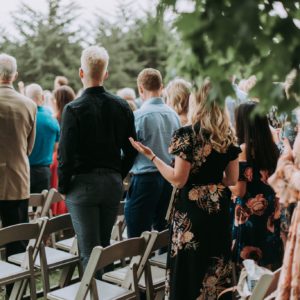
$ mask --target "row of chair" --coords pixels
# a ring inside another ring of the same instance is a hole
[[[35,276],[41,273],[44,289],[44,298],[53,299],[59,299],[50,291],[49,276],[50,271],[61,267],[63,270],[59,286],[61,288],[68,288],[76,265],[79,267],[79,277],[82,277],[81,267],[76,244],[76,238],[73,238],[72,247],[63,250],[45,246],[43,241],[50,235],[59,231],[72,228],[72,222],[69,214],[64,214],[50,219],[46,217],[36,219],[36,222],[31,224],[20,224],[5,228],[0,230],[0,246],[12,242],[22,240],[30,240],[26,252],[13,255],[8,258],[8,262],[0,261],[0,285],[5,285],[14,282],[18,282],[14,286],[10,299],[21,299],[26,289],[28,281],[30,285],[30,299],[36,299],[35,286]],[[107,281],[113,282],[129,290],[134,289],[136,294],[138,290],[142,290],[147,293],[148,299],[154,299],[154,293],[163,289],[165,278],[165,271],[161,269],[162,264],[146,268],[148,265],[148,258],[152,251],[166,246],[168,242],[168,234],[166,230],[163,234],[154,233],[145,233],[143,237],[139,238],[135,241],[127,240],[109,247],[109,253],[114,255],[114,260],[119,260],[123,262],[123,269],[104,274],[103,278]],[[91,262],[82,278],[86,281],[97,266],[89,267],[104,250],[104,249],[97,247],[96,254],[91,254]],[[132,258],[129,266],[125,266],[125,258],[136,256]],[[155,260],[162,261],[161,257],[154,257],[151,263],[156,264]],[[105,259],[103,263],[99,263],[100,269],[107,263]],[[147,273],[151,275],[142,275],[147,268]],[[134,278],[137,278],[138,281],[131,282]],[[132,277],[130,273],[135,274],[136,277]],[[64,295],[68,290],[63,290]],[[135,266],[137,266],[136,274],[135,271]],[[152,281],[152,272],[154,276]],[[119,290],[116,286],[114,289]]]
[[[54,300],[64,300],[103,299],[140,299],[140,291],[146,293],[146,299],[163,299],[164,295],[164,288],[166,277],[166,263],[162,268],[157,266],[151,265],[151,261],[150,257],[153,252],[166,246],[168,242],[168,231],[166,230],[160,233],[156,232],[144,232],[141,237],[128,239],[104,248],[98,246],[94,248],[80,283],[76,283],[58,290],[48,293],[47,299]],[[129,257],[131,258],[129,265],[108,273],[104,273],[101,281],[94,278],[96,272],[117,261],[125,259]]]
[[[71,219],[69,215],[59,217],[52,219],[51,205],[64,199],[55,189],[50,189],[49,191],[45,190],[38,194],[31,194],[29,201],[29,217],[31,224],[22,224],[19,226],[26,225],[24,228],[25,233],[31,230],[31,237],[21,235],[22,240],[30,239],[29,245],[26,253],[19,253],[8,258],[9,262],[20,266],[24,266],[25,257],[33,257],[35,274],[37,270],[42,274],[42,278],[45,294],[50,290],[49,277],[49,272],[58,268],[63,268],[59,286],[64,286],[69,281],[74,271],[77,261],[80,275],[82,275],[78,252],[77,239],[74,237],[69,239],[70,246],[63,245],[63,241],[56,241],[54,232],[69,229],[73,230]],[[113,229],[112,238],[115,240],[120,240],[125,227],[124,208],[124,203],[121,202],[117,221]],[[17,231],[22,232],[23,230],[19,227],[14,229],[6,228],[3,233],[4,239],[0,239],[0,250],[4,250],[1,246],[9,242],[5,239],[6,236],[17,240],[20,236],[12,234]],[[7,274],[5,270],[17,271],[14,265],[9,268],[9,263],[1,261],[3,267],[0,274],[0,278],[4,278]],[[38,218],[43,218],[47,216],[51,218],[47,222],[47,226]],[[46,240],[51,242],[52,247],[45,247]],[[0,280],[0,285],[5,285],[11,282]],[[40,246],[40,252],[45,254],[40,256],[37,252]],[[16,295],[12,294],[11,299],[17,299]],[[41,237],[43,234],[45,243],[41,243],[42,241]],[[32,229],[40,226],[39,234],[36,229]],[[11,281],[16,278],[15,274],[12,275]],[[33,284],[32,279],[29,284]],[[32,250],[32,255],[29,254]],[[49,234],[51,238],[48,239]],[[25,269],[30,267],[26,266]],[[24,286],[22,290],[24,291]]]
[[[7,261],[0,261],[0,285],[5,285],[14,281],[19,281],[14,286],[10,299],[20,299],[24,293],[27,285],[27,280],[20,282],[20,278],[26,279],[30,279],[31,299],[36,299],[36,295],[34,280],[34,276],[41,273],[44,291],[44,297],[50,290],[49,277],[50,271],[57,269],[63,269],[60,281],[60,286],[64,286],[69,283],[76,265],[78,266],[80,273],[81,267],[78,253],[67,252],[46,246],[43,241],[50,235],[58,231],[72,228],[72,222],[69,214],[59,216],[50,219],[46,217],[38,219],[36,223],[20,224],[4,228],[0,230],[0,245],[2,246],[12,242],[28,240],[28,245],[25,252],[16,254],[8,257]]]

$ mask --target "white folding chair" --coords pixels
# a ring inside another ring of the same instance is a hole
[[[43,207],[44,207],[48,192],[47,190],[44,190],[40,193],[36,193],[30,194],[30,196],[28,204],[29,208],[28,210],[29,218],[31,221],[35,221],[39,218],[43,216],[41,214]],[[35,207],[35,212],[34,210]]]
[[[53,300],[70,300],[99,299],[103,300],[114,299],[139,299],[139,293],[137,285],[138,277],[141,267],[134,263],[132,263],[128,269],[126,280],[125,280],[118,286],[102,281],[94,279],[95,272],[111,264],[115,261],[124,259],[127,257],[143,256],[145,252],[151,252],[152,245],[155,237],[152,233],[144,233],[141,237],[125,240],[105,248],[98,246],[94,248],[91,255],[86,269],[81,282],[47,294],[48,299]]]
[[[281,270],[282,269],[279,269],[274,272],[270,274],[266,274],[262,275],[262,276],[256,284],[253,291],[251,296],[250,296],[249,300],[263,300],[274,292],[277,286]]]
[[[78,266],[80,275],[82,270],[80,260],[78,253],[70,253],[49,247],[45,247],[43,243],[41,243],[40,248],[40,252],[35,262],[34,266],[41,271],[44,289],[45,296],[50,290],[49,275],[50,271],[57,269],[63,269],[63,271],[60,280],[59,286],[62,287],[68,284],[71,279],[76,266]],[[45,238],[46,237],[53,233],[57,232],[61,230],[68,229],[72,228],[72,223],[71,218],[69,214],[63,214],[65,215],[60,215],[47,220],[43,233]],[[24,258],[24,252],[19,254],[13,255],[7,259],[11,262],[19,265]]]
[[[118,213],[115,224],[114,224],[111,235],[111,244],[123,240],[123,233],[125,229],[126,225],[125,223],[124,208],[124,201],[121,201],[119,206]],[[61,240],[56,242],[55,245],[56,248],[59,249],[70,252],[71,251],[75,251],[75,250],[77,246],[77,241],[76,236],[70,238]]]
[[[137,277],[139,284],[138,283],[139,288],[146,292],[147,298],[151,297],[150,295],[152,292],[153,288],[151,284],[151,273],[149,272],[144,272],[146,267],[148,266],[148,260],[153,250],[153,247],[159,233],[153,230],[151,233],[152,237],[147,250],[141,255],[133,257],[130,262],[130,265],[135,264],[137,265],[138,269],[137,273]],[[114,271],[108,272],[103,275],[103,280],[120,285],[124,284],[128,278],[129,266],[125,266]],[[150,284],[146,284],[149,280]]]
[[[30,295],[31,299],[36,299],[36,290],[34,268],[34,262],[36,258],[38,245],[41,241],[41,231],[43,230],[44,222],[45,221],[41,220],[37,223],[27,224],[19,224],[0,229],[0,245],[5,245],[9,243],[18,241],[29,240],[29,243],[20,263],[19,266],[5,261],[0,261],[0,286],[15,283],[9,299],[14,300],[20,300],[25,292],[28,280],[30,285]]]

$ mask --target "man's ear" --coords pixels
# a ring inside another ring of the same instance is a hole
[[[16,72],[13,79],[13,83],[18,77],[18,72]]]
[[[79,77],[82,79],[84,75],[84,70],[83,72],[82,68],[79,68]]]
[[[164,87],[163,83],[160,88],[160,95],[164,94],[163,93]]]
[[[103,81],[104,79],[104,81],[108,79],[109,75],[109,73],[110,72],[106,71],[104,77]]]
[[[138,91],[141,96],[144,92],[143,86],[139,85],[138,86]]]

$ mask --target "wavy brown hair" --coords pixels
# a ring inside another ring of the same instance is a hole
[[[67,104],[76,98],[75,94],[72,88],[68,86],[64,85],[56,89],[53,93],[54,98],[56,102],[57,111],[56,116],[57,120],[58,120],[60,124],[61,121],[62,113],[65,106]]]
[[[237,139],[234,130],[230,124],[228,113],[225,108],[217,104],[215,100],[209,99],[209,94],[211,90],[211,83],[208,81],[203,84],[203,85],[196,93],[192,94],[190,103],[189,112],[189,118],[190,122],[193,126],[193,128],[200,127],[199,133],[202,140],[209,142],[216,151],[223,153],[225,153],[230,145],[237,144]]]

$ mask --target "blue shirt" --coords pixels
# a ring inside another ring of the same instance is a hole
[[[60,128],[57,120],[52,116],[50,111],[44,107],[38,106],[37,112],[36,131],[36,135],[34,147],[32,152],[29,158],[30,166],[47,166],[52,163],[52,159],[54,147],[55,143],[58,142],[59,138]]]
[[[168,148],[174,131],[180,127],[180,120],[176,112],[164,103],[161,98],[153,98],[144,102],[140,109],[139,109],[134,112],[135,118],[135,124],[137,135],[137,139],[146,146],[150,147],[156,155],[166,163],[170,164],[172,160],[172,156],[168,152]],[[153,172],[157,172],[158,171],[154,164],[142,154],[138,154],[135,160],[135,162],[131,171],[134,174],[141,174]]]

